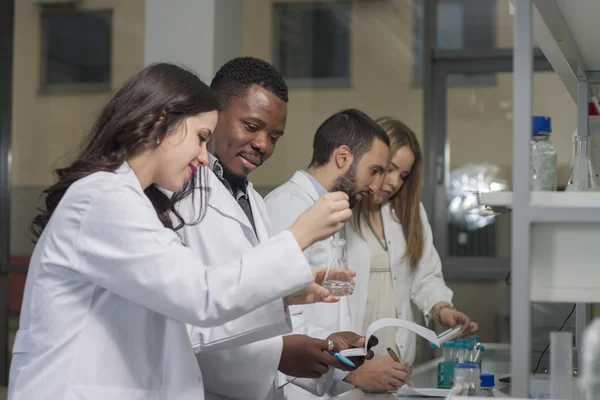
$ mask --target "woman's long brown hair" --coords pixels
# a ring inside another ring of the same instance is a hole
[[[148,66],[126,81],[103,109],[86,139],[82,144],[79,155],[70,165],[55,170],[58,181],[43,192],[45,196],[45,208],[39,209],[39,214],[33,219],[31,230],[34,236],[34,242],[39,238],[65,193],[73,183],[89,175],[99,171],[114,172],[129,158],[147,149],[156,147],[174,129],[184,122],[187,117],[211,111],[218,111],[220,107],[217,98],[210,88],[191,72],[172,64],[160,63]],[[152,185],[145,189],[145,193],[152,203],[160,220],[165,227],[175,230],[179,229],[186,223],[176,210],[175,204],[187,195],[194,195],[195,180],[193,179],[185,184],[184,188],[170,198],[156,185]],[[202,190],[200,202],[200,212],[196,223],[202,219],[208,200],[208,191]],[[171,214],[177,219],[178,223],[174,225]]]
[[[383,128],[390,138],[390,159],[401,147],[408,146],[415,158],[411,171],[405,180],[400,190],[390,198],[392,217],[401,224],[406,243],[406,252],[404,257],[408,257],[411,267],[416,268],[423,255],[424,243],[424,234],[420,210],[420,189],[422,178],[422,153],[420,145],[414,132],[399,120],[388,117],[381,117],[376,122]],[[372,195],[363,200],[359,201],[354,212],[354,223],[358,232],[362,233],[362,223],[367,222],[371,212],[375,211],[377,206],[374,202]]]

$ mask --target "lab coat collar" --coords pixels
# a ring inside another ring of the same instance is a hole
[[[310,198],[316,202],[320,196],[311,180],[307,177],[305,172],[301,170],[296,171],[290,180],[290,182],[297,185],[304,191],[308,194]]]
[[[120,167],[115,170],[115,172],[119,177],[123,179],[142,196],[149,201],[150,201],[145,194],[144,190],[141,185],[141,184],[134,171],[126,160]]]
[[[208,180],[207,185],[210,189],[210,196],[208,206],[219,212],[223,216],[237,220],[243,227],[251,232],[253,236],[256,236],[253,228],[248,218],[233,196],[229,191],[213,172],[211,169],[206,173]],[[253,207],[253,214],[255,211]]]

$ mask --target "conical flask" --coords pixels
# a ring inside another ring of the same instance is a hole
[[[574,140],[575,150],[575,154],[571,168],[569,180],[565,189],[565,191],[591,191],[598,190],[598,184],[596,171],[590,159],[590,151],[591,147],[590,143],[592,139],[591,137],[585,137],[575,136]]]
[[[335,235],[331,242],[333,249],[333,255],[332,260],[329,266],[323,283],[323,287],[327,288],[333,296],[342,296],[351,295],[354,290],[355,284],[352,278],[348,277],[346,273],[349,271],[346,254],[346,240],[339,238]]]

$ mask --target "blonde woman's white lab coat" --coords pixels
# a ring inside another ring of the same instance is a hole
[[[237,399],[244,400],[280,399],[284,397],[283,389],[276,389],[285,382],[285,377],[278,372],[283,342],[280,336],[258,342],[266,336],[263,331],[267,331],[269,337],[291,333],[292,329],[291,321],[275,323],[269,323],[272,313],[281,313],[283,309],[281,300],[275,300],[243,316],[221,326],[208,328],[190,327],[190,335],[205,382],[205,399],[210,400]],[[185,243],[205,264],[225,264],[250,251],[261,243],[268,242],[272,236],[272,232],[266,207],[263,199],[249,182],[247,190],[256,230],[256,234],[250,221],[233,196],[212,171],[206,169],[207,183],[212,190],[205,216],[201,223],[184,227],[181,232]],[[219,338],[241,329],[249,330],[251,335],[256,334],[256,342],[239,347],[223,349],[219,344]],[[198,207],[198,196],[186,198],[180,205],[179,212],[187,219],[194,221]],[[287,270],[287,260],[282,258],[279,271],[267,278],[272,281],[277,281]],[[321,380],[308,380],[301,380],[312,393],[318,393],[317,385]]]
[[[304,287],[314,279],[299,246],[289,232],[276,236],[227,265],[205,266],[182,244],[176,233],[163,227],[131,168],[125,163],[116,173],[100,172],[79,180],[66,193],[37,244],[31,259],[24,296],[19,330],[15,340],[10,374],[9,400],[57,399],[66,400],[202,400],[204,396],[202,377],[193,353],[185,323],[206,327],[220,325]],[[228,332],[232,346],[247,343],[242,326]],[[263,319],[264,325],[275,325],[285,320],[285,314],[281,311]],[[289,273],[272,280],[280,268],[282,259],[286,262]],[[223,345],[226,334],[222,333],[221,338]]]
[[[267,195],[265,199],[274,233],[280,232],[288,228],[300,214],[312,206],[319,199],[319,194],[310,180],[303,172],[297,171],[290,180]],[[294,306],[290,307],[295,332],[305,334],[314,337],[324,339],[332,333],[340,331],[355,331],[351,315],[350,302],[350,297],[342,297],[338,303]],[[315,243],[304,251],[312,267],[328,266],[332,257],[332,249],[329,239]],[[295,386],[289,385],[285,387],[288,400],[311,399],[319,398],[312,394]],[[346,390],[352,387],[342,381],[339,385]],[[356,279],[362,278],[357,275]]]
[[[424,240],[423,257],[416,267],[412,269],[406,253],[406,241],[400,224],[392,213],[389,203],[385,203],[381,209],[383,226],[388,248],[388,256],[395,296],[397,318],[413,321],[414,317],[412,312],[411,301],[415,304],[425,317],[428,323],[431,309],[438,301],[452,302],[453,293],[446,285],[443,278],[441,261],[438,254],[433,245],[432,232],[424,207],[420,204],[420,214],[423,226]],[[369,288],[369,281],[371,262],[371,255],[366,241],[357,231],[353,222],[346,224],[345,229],[347,244],[347,255],[350,268],[356,272],[355,291],[350,297],[353,319],[353,327],[360,331],[363,325]],[[416,348],[416,337],[413,332],[398,328],[396,336],[396,343],[400,352],[400,357],[412,364],[415,358]]]

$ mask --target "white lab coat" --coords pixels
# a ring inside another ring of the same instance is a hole
[[[182,243],[176,233],[163,227],[131,168],[126,162],[115,173],[99,172],[77,181],[65,194],[34,250],[30,263],[21,315],[20,326],[14,344],[9,386],[9,400],[59,399],[66,400],[203,400],[204,394],[202,378],[191,347],[185,323],[208,327],[222,324],[306,286],[314,279],[305,259],[292,235],[288,232],[279,235],[229,264],[206,268]],[[236,339],[230,345],[245,343],[242,326],[230,334]],[[276,325],[285,319],[284,312],[279,312],[263,323]],[[280,268],[281,260],[285,260],[289,273],[272,280]]]
[[[415,269],[411,268],[409,260],[404,256],[406,251],[406,241],[400,224],[392,213],[390,203],[385,203],[381,211],[384,231],[388,248],[388,256],[396,302],[396,312],[398,318],[413,321],[411,301],[422,311],[428,323],[430,311],[437,302],[444,301],[451,304],[453,293],[445,284],[442,273],[442,266],[438,254],[433,245],[431,230],[424,207],[420,204],[420,211],[424,234],[424,244],[423,257]],[[357,231],[353,222],[345,225],[348,262],[351,269],[357,273],[355,281],[355,291],[350,298],[353,318],[353,327],[358,331],[362,330],[368,294],[371,259],[371,255],[367,243]],[[400,357],[411,364],[414,362],[416,350],[416,337],[413,332],[403,329],[398,329],[396,335],[396,343],[400,352]]]
[[[302,213],[312,206],[319,197],[317,191],[307,176],[298,170],[290,180],[270,193],[265,198],[274,232],[279,232],[288,228],[298,217]],[[331,304],[323,303],[290,307],[295,332],[307,334],[313,337],[324,339],[332,333],[340,331],[355,331],[351,315],[349,297],[342,297],[339,302]],[[305,249],[305,253],[312,267],[328,266],[332,257],[333,249],[328,238]],[[288,399],[292,400],[305,399],[313,399],[318,397],[298,388],[288,385],[286,392]],[[340,391],[351,389],[351,385],[341,382],[330,394],[335,394]]]
[[[279,299],[219,327],[204,328],[192,327],[190,331],[191,338],[205,382],[205,398],[209,400],[230,399],[255,400],[283,398],[283,389],[275,390],[285,382],[285,377],[277,371],[281,355],[283,342],[281,336],[234,348],[221,349],[218,344],[221,337],[227,337],[233,332],[246,329],[255,332],[257,340],[272,336],[287,334],[291,332],[291,320],[287,323],[267,324],[273,313],[281,313],[283,309],[282,301]],[[260,244],[268,241],[272,234],[265,203],[250,182],[247,189],[256,229],[255,233],[249,220],[235,199],[213,172],[207,169],[207,179],[211,194],[204,219],[200,224],[186,226],[181,231],[186,245],[206,264],[225,264],[238,258]],[[189,197],[180,204],[179,212],[188,220],[194,220],[194,213],[200,206],[194,206],[194,197]],[[282,259],[279,270],[267,279],[275,281],[287,273],[287,260]],[[316,393],[316,380],[305,380],[309,389]]]

